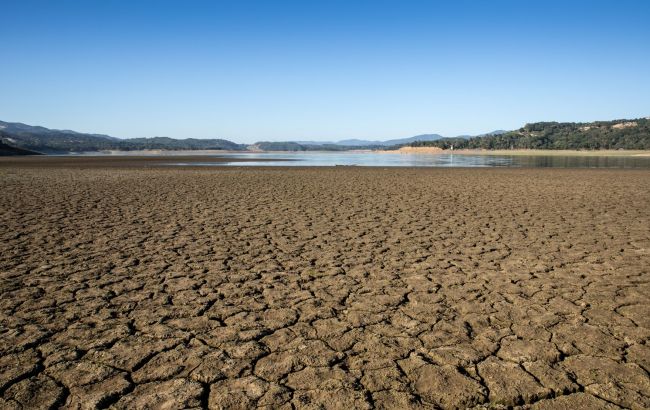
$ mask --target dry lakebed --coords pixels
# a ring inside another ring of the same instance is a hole
[[[516,407],[542,409],[650,408],[650,170],[606,169],[442,169],[333,167],[321,168],[162,167],[152,159],[0,159],[0,409],[62,408],[153,408],[383,409]]]

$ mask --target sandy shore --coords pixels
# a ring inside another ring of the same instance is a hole
[[[466,408],[480,405],[527,406],[535,409],[650,408],[650,170],[488,169],[375,169],[371,168],[251,169],[232,168],[190,169],[149,168],[152,162],[131,160],[117,165],[90,159],[83,163],[2,159],[0,169],[0,408],[193,408]]]

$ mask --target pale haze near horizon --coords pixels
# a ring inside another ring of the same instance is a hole
[[[290,140],[392,139],[436,132],[445,136],[474,135],[499,129],[515,129],[530,121],[589,121],[650,116],[650,3],[641,1],[601,2],[449,2],[272,2],[61,2],[3,1],[5,20],[0,28],[0,43],[6,61],[0,66],[1,89],[0,120],[121,137],[223,138],[242,143]]]

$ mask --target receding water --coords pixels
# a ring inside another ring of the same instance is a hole
[[[297,153],[253,153],[221,154],[217,157],[233,159],[226,163],[193,162],[189,163],[176,163],[172,165],[213,166],[356,166],[391,167],[505,167],[562,168],[641,168],[650,169],[650,157],[618,156],[604,156],[522,155],[477,155],[455,154],[393,153],[359,152],[301,152]]]

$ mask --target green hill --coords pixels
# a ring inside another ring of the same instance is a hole
[[[0,156],[8,156],[31,155],[42,155],[40,153],[19,148],[13,146],[0,141]]]
[[[467,139],[459,138],[447,138],[435,141],[416,142],[409,146],[433,146],[445,149],[453,148],[458,149],[529,149],[570,150],[615,150],[619,149],[638,150],[650,149],[650,119],[646,118],[629,120],[599,121],[587,123],[572,123],[542,122],[527,124],[520,129],[499,134],[475,137]]]
[[[20,123],[12,123],[0,121],[0,141],[12,146],[44,153],[55,153],[86,152],[112,150],[120,150],[124,151],[153,149],[158,150],[242,150],[246,146],[222,139],[175,139],[163,137],[124,139],[120,139],[100,134],[81,133],[68,130],[58,130],[37,126],[32,126]]]
[[[432,140],[410,142],[410,146],[431,146],[447,149],[476,149],[499,150],[517,149],[576,150],[615,150],[619,149],[636,150],[650,150],[650,118],[641,118],[630,120],[600,121],[588,123],[574,123],[542,122],[527,124],[518,130],[510,131],[500,131],[473,137],[443,138]],[[61,153],[115,150],[120,151],[143,150],[229,150],[233,151],[250,149],[266,151],[311,151],[316,150],[341,151],[353,149],[395,149],[408,144],[402,143],[388,147],[380,145],[348,145],[321,143],[317,144],[306,142],[259,142],[250,146],[239,144],[223,139],[176,139],[164,137],[121,139],[99,134],[89,134],[66,130],[57,130],[17,123],[0,122],[0,140],[3,144],[5,155],[18,149],[43,153]]]

